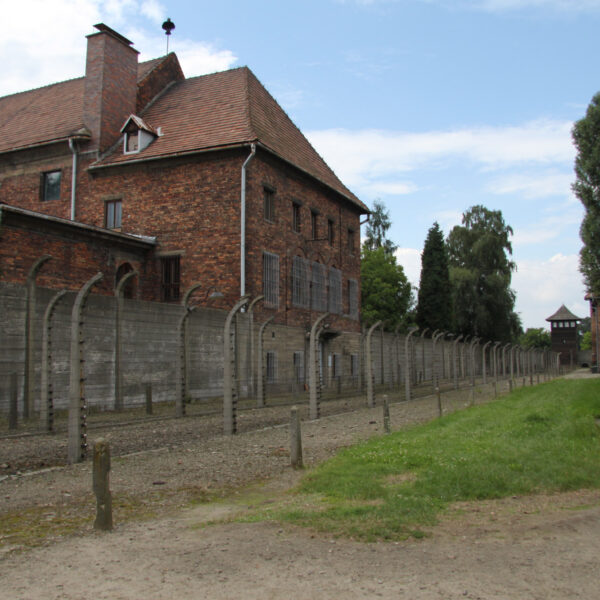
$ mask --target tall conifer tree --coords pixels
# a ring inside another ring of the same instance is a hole
[[[417,324],[420,329],[429,328],[433,331],[437,329],[448,331],[452,330],[452,299],[447,250],[443,235],[438,223],[436,221],[429,230],[422,255],[421,263],[422,263],[416,315]]]

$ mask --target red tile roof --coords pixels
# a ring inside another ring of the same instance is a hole
[[[363,212],[368,212],[367,208],[338,178],[270,94],[247,67],[236,69],[188,79],[175,83],[154,101],[142,114],[144,121],[155,129],[161,128],[162,135],[140,153],[124,155],[119,144],[91,168],[96,168],[136,161],[160,158],[257,142],[271,152],[310,175],[346,198]],[[84,126],[83,117],[84,78],[79,78],[0,98],[0,153],[67,139]],[[145,78],[165,57],[141,63],[138,68],[138,82]]]
[[[0,153],[37,145],[41,145],[67,139],[84,127],[83,118],[83,106],[85,78],[81,77],[0,98]],[[145,78],[166,57],[162,57],[138,64],[138,82]]]
[[[286,161],[301,169],[348,199],[366,213],[368,208],[342,183],[275,100],[247,67],[235,69],[188,79],[173,85],[143,113],[144,121],[156,129],[161,128],[162,135],[146,148],[135,155],[124,155],[118,146],[94,166],[101,167],[227,147],[256,142]]]

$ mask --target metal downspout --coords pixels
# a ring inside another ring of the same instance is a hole
[[[246,168],[249,163],[256,153],[256,144],[252,143],[251,146],[251,152],[243,164],[241,172],[241,212],[240,216],[241,226],[240,255],[240,296],[243,297],[246,293],[246,209]]]
[[[73,156],[72,163],[72,171],[71,194],[71,220],[75,222],[76,214],[76,191],[77,169],[77,150],[73,139],[69,137],[68,144]]]

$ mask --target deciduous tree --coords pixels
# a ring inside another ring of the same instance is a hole
[[[576,180],[573,186],[573,191],[582,203],[586,211],[580,229],[580,235],[583,242],[583,246],[580,252],[580,268],[588,291],[593,292],[600,290],[600,91],[593,98],[587,109],[585,117],[575,123],[572,133],[573,141],[577,151],[575,166]]]
[[[457,331],[466,335],[474,335],[488,340],[509,341],[516,339],[522,330],[520,320],[514,310],[515,292],[510,288],[512,272],[517,268],[509,256],[513,255],[510,237],[513,232],[511,227],[506,224],[500,211],[490,210],[480,205],[472,207],[463,214],[462,225],[454,227],[448,237],[448,245],[451,283],[453,288],[454,320]]]

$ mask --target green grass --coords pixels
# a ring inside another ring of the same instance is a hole
[[[417,426],[346,449],[307,475],[298,489],[298,495],[290,508],[280,509],[273,517],[320,530],[365,540],[423,537],[421,526],[435,523],[438,514],[452,502],[499,498],[507,496],[600,487],[600,432],[593,419],[600,414],[600,382],[589,380],[559,380],[534,387],[519,389],[501,401],[455,413],[422,426]]]

